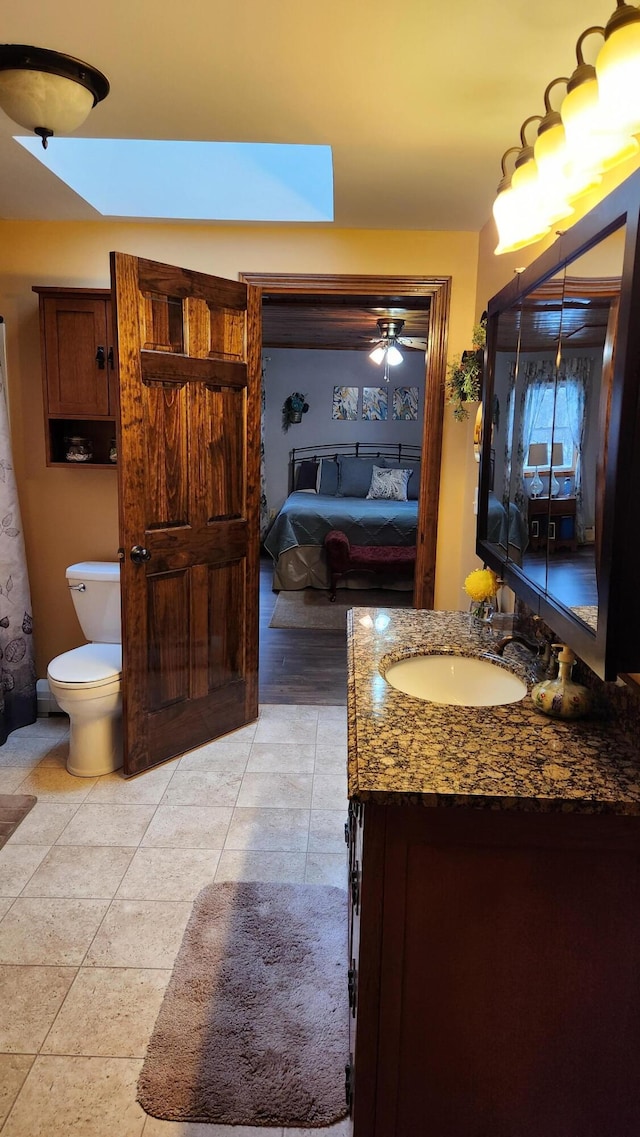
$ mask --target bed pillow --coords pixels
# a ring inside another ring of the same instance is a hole
[[[411,470],[407,488],[407,500],[418,500],[419,496],[421,472],[421,464],[419,460],[413,461],[410,460],[402,461],[386,459],[385,463],[385,467],[391,469],[407,469]]]
[[[366,498],[371,482],[374,464],[380,465],[380,459],[374,458],[366,458],[351,456],[338,456],[339,474],[338,495],[347,497]]]
[[[338,464],[336,459],[330,459],[324,458],[320,460],[316,488],[318,493],[322,494],[335,496],[338,491]]]
[[[383,468],[374,465],[369,489],[366,495],[367,499],[379,499],[403,501],[407,501],[407,484],[411,473],[409,469],[398,468],[394,469]]]
[[[317,484],[319,463],[314,460],[305,460],[300,463],[297,472],[295,488],[299,491],[313,492],[317,492]]]

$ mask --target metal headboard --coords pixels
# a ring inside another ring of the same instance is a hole
[[[289,492],[292,492],[295,486],[297,470],[303,461],[317,461],[323,458],[336,458],[340,455],[347,456],[388,458],[394,460],[417,461],[421,460],[421,446],[404,443],[333,443],[313,446],[309,446],[291,449],[289,457]]]

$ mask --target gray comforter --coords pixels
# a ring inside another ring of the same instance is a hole
[[[322,545],[326,534],[333,528],[343,531],[352,543],[358,545],[385,545],[406,546],[416,544],[418,503],[414,501],[395,501],[334,496],[295,491],[288,497],[268,533],[264,543],[266,549],[275,560],[285,551],[298,545]]]

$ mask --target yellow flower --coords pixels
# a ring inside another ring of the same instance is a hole
[[[471,572],[466,578],[464,582],[464,588],[468,596],[473,600],[479,602],[495,596],[497,592],[498,584],[498,579],[495,573],[489,569],[478,569]]]

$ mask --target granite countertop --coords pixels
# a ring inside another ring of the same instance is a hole
[[[530,698],[532,657],[528,651],[512,643],[505,648],[503,662],[528,682],[528,694],[519,702],[493,707],[461,707],[429,702],[399,692],[388,684],[379,670],[394,661],[416,653],[450,651],[455,654],[476,655],[490,651],[494,636],[471,631],[467,614],[422,610],[383,608],[353,608],[348,614],[348,790],[350,798],[390,804],[421,804],[427,806],[470,806],[489,809],[640,814],[640,748],[615,715],[569,722],[550,719],[534,709]]]

